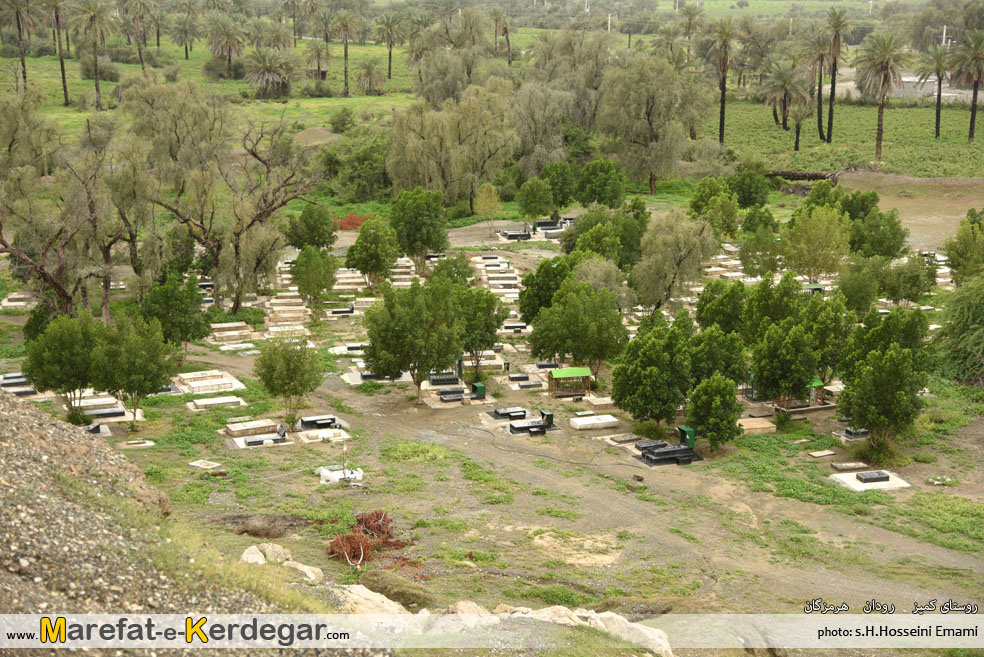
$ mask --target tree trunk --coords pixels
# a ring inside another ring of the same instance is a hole
[[[777,108],[775,104],[772,104],[772,114],[775,126],[778,127],[781,125],[779,117]]]
[[[232,79],[232,53],[230,49],[227,53],[227,74],[229,79]]]
[[[185,59],[188,60],[189,58],[189,50],[188,45],[186,42],[184,45],[184,49]]]
[[[935,138],[939,140],[940,134],[941,104],[942,84],[942,77],[938,75],[937,82],[937,95],[936,102],[935,125]]]
[[[821,143],[825,141],[825,136],[823,126],[823,117],[822,108],[823,99],[822,92],[823,88],[822,79],[822,73],[823,69],[822,62],[818,62],[818,66],[817,95],[817,121],[818,135]]]
[[[781,100],[782,105],[782,126],[783,130],[787,131],[789,130],[788,121],[788,115],[789,111],[788,102],[788,96],[785,92]]]
[[[344,90],[343,95],[348,98],[349,95],[349,62],[348,39],[346,35],[343,40],[344,60]]]
[[[507,58],[508,66],[512,67],[511,66],[513,58],[512,56],[510,36],[507,28],[503,28],[503,35],[506,42],[507,50]]]
[[[27,77],[25,53],[23,27],[19,11],[16,15],[16,22],[18,34],[19,50],[24,89],[25,93],[27,89]]]
[[[65,32],[66,42],[66,56],[70,58],[71,56],[70,32],[67,28]]]
[[[138,56],[143,76],[146,77],[146,71],[144,58],[143,53],[143,48],[141,44],[141,40],[140,35],[141,29],[139,19],[135,18],[134,20],[137,31],[137,35],[135,39],[138,52]]]
[[[649,186],[651,195],[655,195],[656,191],[656,177],[654,173],[650,172],[649,177]]]
[[[828,101],[828,111],[827,124],[826,143],[832,143],[832,132],[834,112],[834,108],[837,68],[837,59],[832,59],[831,66],[831,76],[830,95]]]
[[[876,149],[875,158],[876,162],[881,162],[883,133],[883,120],[885,103],[884,86],[884,76],[880,82],[879,93],[879,99],[877,117],[876,140]]]
[[[393,48],[392,44],[388,44],[388,70],[387,77],[390,81],[392,78],[392,52]]]
[[[795,134],[794,151],[799,151],[800,143],[801,124],[796,122],[795,129]]]
[[[295,2],[292,18],[293,47],[296,48],[297,46],[297,42],[296,19],[296,4]]]
[[[94,68],[95,102],[97,111],[101,111],[102,109],[101,97],[99,83],[98,49],[97,39],[93,38],[93,54],[94,60],[93,64]]]
[[[156,36],[156,47],[159,51],[160,47],[160,28],[156,26],[155,30]]]
[[[102,290],[101,313],[102,320],[105,325],[108,325],[112,319],[110,312],[110,303],[112,272],[112,245],[108,245],[101,248],[105,270],[102,276],[101,286]]]
[[[61,79],[62,83],[64,100],[64,105],[69,106],[70,102],[67,87],[64,59],[64,55],[62,49],[60,21],[61,23],[60,14],[56,9],[55,16],[57,49],[59,58]]]
[[[500,28],[497,24],[494,28],[494,46],[493,57],[497,56],[498,52],[498,41]]]
[[[976,78],[973,85],[970,126],[969,129],[969,143],[973,143],[974,139],[976,118],[977,110],[978,96],[981,78]]]
[[[720,89],[720,105],[719,128],[719,143],[723,144],[725,135],[725,116],[726,94],[727,74],[725,70],[720,77],[719,85]]]
[[[630,32],[628,35],[628,38],[627,49],[631,49],[632,35]]]

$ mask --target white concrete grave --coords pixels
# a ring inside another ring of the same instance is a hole
[[[331,466],[323,466],[318,468],[314,473],[320,475],[320,484],[336,484],[346,480],[358,481],[362,481],[363,477],[363,473],[362,469],[345,469],[340,465],[333,465]]]
[[[219,397],[196,399],[187,403],[186,406],[189,410],[196,411],[206,410],[211,408],[230,407],[244,407],[248,404],[238,396],[221,396]]]
[[[829,475],[829,479],[856,492],[862,492],[870,490],[894,490],[907,488],[911,485],[892,472],[888,471],[884,471],[890,478],[886,481],[863,483],[857,479],[857,472],[846,472]]]
[[[593,415],[588,417],[574,417],[570,419],[570,423],[571,427],[578,431],[599,429],[616,427],[618,424],[618,419],[610,415]]]

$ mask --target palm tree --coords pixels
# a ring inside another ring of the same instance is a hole
[[[123,0],[123,7],[132,22],[138,54],[142,72],[146,77],[146,71],[143,53],[142,41],[144,36],[140,21],[141,17],[149,15],[154,10],[154,4],[153,0]]]
[[[821,25],[813,24],[808,32],[800,50],[800,54],[806,61],[812,62],[811,72],[816,91],[817,128],[820,141],[825,142],[825,137],[823,123],[823,74],[828,61],[830,48],[830,35]]]
[[[421,64],[423,59],[431,50],[430,44],[426,43],[424,39],[416,39],[409,42],[407,50],[407,58],[405,63],[406,69],[416,68],[419,82],[422,82]]]
[[[29,0],[1,0],[0,5],[0,13],[6,23],[15,25],[17,32],[22,76],[25,92],[27,87],[27,76],[25,52],[25,43],[28,33],[33,26],[33,17],[31,13]]]
[[[171,34],[172,39],[176,45],[184,47],[185,60],[189,60],[189,50],[192,46],[198,35],[198,28],[196,18],[189,14],[182,14],[175,19]]]
[[[70,26],[73,30],[91,40],[92,48],[95,95],[96,110],[101,112],[102,108],[99,79],[98,44],[108,38],[117,29],[116,16],[116,9],[111,0],[78,0],[72,7]]]
[[[394,13],[388,12],[380,17],[376,24],[376,37],[378,41],[382,41],[386,44],[388,52],[387,79],[392,79],[392,54],[394,45],[401,44],[405,37],[405,33],[401,18]]]
[[[342,10],[336,14],[332,23],[332,31],[343,43],[344,69],[344,87],[343,96],[349,97],[349,41],[353,39],[357,38],[361,25],[359,20],[355,14],[348,10]]]
[[[655,33],[654,47],[670,55],[674,55],[677,51],[681,43],[682,35],[682,31],[677,23],[668,21],[659,25]]]
[[[704,22],[703,10],[696,4],[687,4],[679,10],[679,20],[682,26],[682,30],[684,35],[687,40],[687,54],[689,59],[691,49],[692,38],[695,33],[699,32]]]
[[[289,48],[292,42],[292,35],[288,27],[284,24],[273,23],[267,22],[267,32],[264,40],[266,47],[278,50],[283,50]]]
[[[831,78],[828,110],[826,142],[832,143],[832,132],[835,96],[836,80],[838,62],[841,52],[843,35],[851,30],[846,14],[846,9],[840,9],[832,7],[828,10],[827,25],[830,35],[829,57]]]
[[[799,151],[801,130],[802,124],[813,112],[813,100],[812,95],[807,94],[801,102],[793,104],[790,110],[790,115],[793,119],[795,132],[794,151]]]
[[[312,18],[312,26],[317,29],[318,33],[322,34],[326,44],[330,42],[331,24],[333,16],[330,11],[322,9]]]
[[[282,0],[282,10],[285,15],[291,16],[292,22],[291,33],[292,35],[293,45],[296,49],[297,43],[296,18],[297,18],[297,0]]]
[[[494,44],[493,57],[497,56],[498,52],[498,46],[502,20],[505,16],[504,10],[497,5],[490,8],[488,15],[492,20],[493,22]]]
[[[248,20],[243,27],[246,35],[246,40],[249,45],[255,48],[262,47],[264,44],[266,36],[268,32],[268,21],[255,17]]]
[[[156,48],[160,50],[160,40],[161,32],[167,30],[170,21],[170,17],[168,13],[158,6],[147,17],[147,24],[154,30],[156,39]]]
[[[294,54],[288,51],[282,51],[266,48],[257,48],[248,54],[245,61],[246,73],[245,79],[252,86],[259,87],[259,93],[261,97],[277,97],[289,94],[292,82],[298,75],[298,63]]]
[[[720,100],[719,133],[719,143],[724,144],[725,126],[725,114],[727,79],[729,67],[734,59],[733,47],[738,32],[734,29],[731,18],[720,20],[713,24],[708,35],[708,56],[716,62],[719,80]],[[691,6],[687,4],[683,9]]]
[[[305,50],[306,54],[306,60],[308,64],[315,63],[317,67],[318,79],[319,81],[323,79],[322,72],[322,62],[327,64],[330,59],[330,45],[319,40],[310,39],[307,43]]]
[[[510,24],[508,15],[504,15],[500,20],[500,30],[506,43],[507,51],[507,65],[511,67],[513,56],[511,48],[510,33]]]
[[[968,140],[972,144],[974,139],[979,87],[984,78],[984,30],[973,30],[965,33],[956,47],[951,57],[950,68],[954,73],[965,81],[972,83],[973,87],[971,109],[971,115]]]
[[[767,99],[775,106],[779,106],[781,111],[782,125],[783,130],[789,130],[788,121],[790,104],[802,104],[810,95],[806,88],[800,72],[793,60],[776,60],[768,69],[763,87],[763,92]]]
[[[949,59],[947,45],[935,45],[923,54],[916,72],[918,81],[921,87],[930,77],[935,77],[936,85],[935,139],[939,139],[940,135],[942,88],[942,80],[947,77]]]
[[[204,33],[213,54],[225,58],[227,65],[227,76],[231,79],[233,74],[232,69],[232,57],[242,54],[246,41],[246,33],[242,26],[226,14],[210,13],[206,19]]]
[[[882,151],[884,109],[887,97],[895,88],[903,85],[901,74],[908,58],[901,39],[893,33],[869,34],[865,39],[855,60],[855,65],[858,84],[862,91],[870,96],[874,96],[878,104],[875,160],[880,163]]]
[[[199,15],[200,9],[198,0],[177,0],[174,5],[176,11],[187,16],[197,17]]]
[[[62,45],[62,29],[65,24],[64,12],[65,10],[65,0],[44,0],[43,6],[46,12],[46,19],[48,23],[54,27],[56,35],[56,42],[59,61],[61,78],[63,90],[64,103],[65,107],[70,105],[65,71],[64,56]]]
[[[374,56],[370,56],[360,62],[356,79],[358,87],[367,95],[382,95],[382,88],[386,81],[379,70],[379,63],[378,58]]]

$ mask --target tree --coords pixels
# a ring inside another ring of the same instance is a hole
[[[404,190],[399,193],[393,204],[391,214],[391,226],[395,232],[398,245],[407,256],[414,260],[418,271],[423,271],[425,264],[425,256],[429,253],[442,253],[449,245],[446,226],[443,213],[441,193],[425,190],[419,186],[412,190]]]
[[[881,256],[895,259],[905,251],[909,233],[909,229],[903,227],[896,209],[882,213],[876,209],[872,209],[865,218],[853,221],[850,228],[850,251],[864,257]]]
[[[643,305],[652,306],[656,312],[687,284],[700,278],[703,265],[717,250],[718,244],[711,227],[707,222],[689,218],[681,211],[671,211],[665,214],[654,217],[649,223],[641,243],[641,258],[632,270],[632,282]]]
[[[951,57],[950,68],[956,78],[972,84],[971,114],[968,141],[972,144],[974,140],[979,88],[981,83],[984,79],[984,29],[976,29],[964,33],[954,49]]]
[[[869,258],[854,257],[841,271],[838,281],[838,290],[843,295],[847,308],[854,312],[857,317],[861,317],[867,312],[878,297],[879,283],[883,276],[883,271],[887,265],[887,260],[879,257]]]
[[[720,98],[719,133],[719,143],[724,144],[725,128],[725,116],[727,77],[730,65],[734,62],[734,43],[737,38],[737,31],[733,26],[732,19],[720,19],[712,25],[707,41],[708,45],[708,57],[714,61],[718,73]]]
[[[905,301],[907,306],[910,303],[917,303],[921,297],[929,291],[935,282],[935,269],[931,275],[923,258],[911,257],[906,262],[894,264],[883,270],[880,285],[880,290],[887,298],[896,303]]]
[[[245,57],[245,79],[251,86],[258,87],[258,95],[262,98],[275,98],[289,95],[294,80],[300,77],[300,64],[295,54],[289,51],[266,48],[256,48]]]
[[[83,35],[91,41],[92,51],[96,109],[102,111],[100,87],[98,47],[101,42],[105,42],[117,29],[116,6],[109,0],[78,0],[74,6],[69,25],[72,31]]]
[[[388,57],[387,70],[387,79],[392,79],[392,55],[394,46],[402,43],[405,38],[405,33],[402,20],[400,16],[393,12],[386,12],[377,20],[376,27],[376,39],[386,44]]]
[[[713,324],[692,336],[690,340],[692,379],[694,386],[707,379],[717,372],[726,378],[737,382],[744,381],[747,377],[747,367],[745,359],[745,346],[738,332],[725,333],[720,326]]]
[[[64,102],[65,107],[70,105],[65,69],[65,54],[62,47],[62,30],[66,28],[67,24],[66,18],[67,0],[44,0],[43,6],[46,11],[46,16],[48,23],[54,27],[56,38],[56,46],[59,63]]]
[[[813,114],[813,106],[812,101],[793,103],[790,114],[793,119],[794,123],[795,136],[794,141],[794,151],[799,151],[801,130],[803,122]]]
[[[453,284],[467,287],[471,285],[474,272],[465,255],[460,253],[453,257],[449,257],[441,258],[434,267],[432,271],[431,278],[444,277],[448,278]]]
[[[638,421],[672,422],[679,406],[683,404],[691,385],[691,353],[685,332],[660,322],[651,329],[629,342],[612,375],[612,400],[619,408],[629,413]]]
[[[305,396],[318,388],[322,381],[321,362],[315,351],[309,348],[303,340],[273,339],[265,343],[255,361],[253,371],[269,395],[282,399],[285,423],[290,427],[296,419],[296,414]]]
[[[329,252],[320,250],[312,245],[305,245],[291,267],[292,278],[302,298],[317,308],[322,298],[330,292],[335,283],[337,265],[334,257]]]
[[[928,329],[928,321],[924,313],[917,309],[911,310],[895,308],[888,315],[882,316],[872,308],[850,334],[842,355],[842,380],[849,385],[855,378],[868,355],[874,352],[884,352],[894,343],[911,352],[916,368],[922,371],[929,370],[931,351],[925,348]]]
[[[246,41],[246,34],[241,25],[230,16],[216,12],[208,16],[205,22],[205,38],[208,42],[213,55],[221,57],[226,60],[227,68],[227,75],[231,78],[233,74],[232,67],[232,57],[241,55]]]
[[[409,373],[417,391],[417,405],[422,403],[421,385],[431,371],[442,371],[451,365],[462,350],[460,325],[456,323],[452,290],[454,284],[446,277],[434,277],[423,286],[415,280],[408,289],[385,289],[382,303],[376,304],[366,312],[365,319],[369,343],[364,349],[366,366],[377,374],[397,378],[404,372]]]
[[[704,211],[700,218],[708,222],[719,235],[732,235],[738,231],[739,215],[739,206],[736,195],[729,192],[725,192],[710,199]]]
[[[901,432],[911,427],[923,406],[919,394],[926,384],[926,374],[919,366],[911,351],[893,343],[887,349],[870,352],[858,366],[854,377],[847,384],[839,399],[839,404],[852,419],[854,426],[867,428],[869,432],[869,443],[877,451],[883,453],[889,449],[892,440]]]
[[[379,60],[374,56],[370,56],[359,62],[358,71],[356,78],[357,85],[366,95],[370,96],[383,95],[384,78],[379,70]]]
[[[489,289],[456,285],[455,289],[457,312],[457,316],[460,320],[460,331],[462,348],[470,357],[475,370],[475,376],[478,377],[481,363],[481,355],[483,351],[491,349],[497,341],[497,331],[508,316],[508,311]]]
[[[781,243],[769,228],[762,226],[753,233],[742,240],[739,247],[739,259],[746,274],[752,277],[763,278],[769,278],[780,269]]]
[[[177,346],[166,342],[160,322],[154,318],[146,321],[138,315],[127,319],[121,318],[104,329],[104,334],[92,356],[92,362],[95,387],[105,391],[118,398],[132,414],[130,430],[135,430],[137,413],[141,402],[147,396],[158,392],[170,383],[170,379],[177,371]]]
[[[902,70],[908,59],[900,38],[892,33],[872,33],[866,37],[855,60],[859,86],[864,93],[875,98],[878,107],[876,137],[875,160],[881,162],[883,133],[884,111],[887,96],[902,85]]]
[[[342,40],[343,44],[344,78],[344,87],[343,96],[349,97],[349,41],[358,37],[358,34],[361,27],[361,22],[354,13],[347,9],[342,9],[336,13],[331,23],[332,31],[336,37]]]
[[[762,397],[775,400],[780,407],[787,409],[793,400],[806,400],[809,386],[816,374],[817,360],[811,336],[803,325],[790,318],[779,324],[771,324],[765,332],[763,339],[753,347],[752,369],[755,390]]]
[[[984,384],[984,275],[976,275],[952,293],[948,301],[945,311],[940,344],[944,371],[958,381],[976,385]]]
[[[155,7],[155,3],[151,0],[125,0],[122,4],[121,8],[130,19],[132,25],[133,39],[136,45],[138,54],[138,59],[141,66],[142,73],[146,78],[146,70],[143,49],[145,42],[145,34],[141,22],[142,19],[148,17]],[[122,27],[129,37],[130,31],[124,22]]]
[[[0,4],[0,15],[7,24],[13,23],[16,27],[23,85],[26,91],[27,85],[27,73],[25,55],[26,55],[25,44],[28,38],[28,32],[32,29],[34,20],[28,0],[3,0]]]
[[[769,327],[783,322],[788,319],[798,320],[802,312],[803,300],[802,287],[792,272],[786,272],[778,284],[773,285],[772,277],[766,277],[747,293],[742,318],[742,331],[746,344],[752,346],[762,341]]]
[[[518,192],[516,198],[521,213],[531,219],[550,214],[554,207],[553,195],[549,183],[539,178],[533,178],[523,183]]]
[[[70,409],[78,406],[83,391],[91,387],[96,377],[93,365],[93,355],[102,338],[103,326],[95,321],[89,312],[83,310],[76,318],[65,315],[54,318],[36,339],[27,343],[23,371],[24,376],[37,391],[50,391],[67,396]]]
[[[615,293],[619,308],[624,313],[637,304],[637,295],[627,284],[624,272],[618,268],[615,262],[601,257],[586,257],[578,262],[574,268],[573,274],[576,280],[589,283],[597,291],[606,290]]]
[[[489,234],[493,235],[493,222],[500,211],[502,206],[498,193],[494,185],[488,182],[480,184],[476,197],[475,204],[476,213],[487,222],[489,229]]]
[[[522,288],[519,294],[519,307],[521,316],[526,324],[531,324],[542,309],[551,306],[555,293],[560,289],[561,285],[571,274],[571,268],[568,259],[562,256],[558,256],[551,259],[541,261],[538,265],[536,270],[523,275],[522,280]]]
[[[599,203],[614,209],[620,205],[624,196],[625,175],[617,170],[615,163],[606,159],[597,159],[585,165],[580,174],[574,192],[574,196],[580,203],[586,207],[592,203]]]
[[[830,48],[830,35],[821,25],[813,24],[802,46],[800,53],[810,64],[814,84],[816,88],[816,103],[818,136],[821,142],[825,141],[823,126],[823,78],[825,67],[828,63]]]
[[[696,185],[690,198],[689,204],[690,214],[696,218],[703,216],[706,212],[712,199],[723,194],[729,193],[729,188],[725,179],[720,177],[708,176],[701,179]]]
[[[954,282],[959,285],[979,273],[984,271],[984,209],[978,211],[972,208],[959,224],[956,234],[944,243],[944,251],[950,261]]]
[[[939,140],[940,134],[942,95],[942,83],[949,71],[949,59],[948,46],[941,44],[935,44],[923,53],[916,70],[917,80],[921,88],[931,77],[935,78],[936,88],[935,133],[935,138]]]
[[[184,48],[185,59],[189,60],[189,52],[198,36],[197,22],[194,16],[188,15],[179,15],[175,20],[171,32],[171,36],[175,44]]]
[[[696,305],[696,319],[701,328],[705,330],[716,324],[724,334],[740,331],[745,299],[745,285],[741,281],[727,282],[723,280],[717,279],[707,283],[698,297]]]
[[[369,278],[370,285],[374,291],[384,279],[388,277],[390,271],[400,256],[400,249],[395,231],[387,222],[378,218],[371,218],[361,225],[357,238],[346,254],[346,267],[357,269]]]
[[[569,278],[562,283],[549,307],[540,311],[533,322],[533,331],[530,337],[530,353],[537,358],[549,358],[558,357],[562,360],[569,354],[574,363],[584,363],[590,367],[593,375],[597,377],[602,361],[619,355],[627,341],[627,332],[621,321],[617,300],[614,294],[606,290],[597,291],[589,284]]]
[[[314,246],[318,249],[331,249],[337,238],[337,221],[328,209],[322,206],[311,204],[306,204],[299,217],[289,218],[284,226],[284,231],[288,244],[299,250],[308,245]]]
[[[782,241],[785,261],[789,268],[809,278],[810,282],[816,282],[824,275],[837,272],[841,266],[841,261],[849,252],[848,229],[849,216],[835,208],[825,207],[815,207],[808,214],[798,218],[793,226],[784,229]]]
[[[589,231],[582,233],[577,240],[574,251],[575,256],[579,254],[596,254],[601,257],[614,262],[618,260],[620,247],[619,239],[611,222],[596,223]]]
[[[171,344],[179,345],[184,343],[186,350],[188,342],[201,339],[208,335],[209,327],[201,310],[202,297],[195,277],[185,277],[177,272],[170,272],[163,283],[154,283],[142,302],[139,311],[146,321],[155,320],[159,322],[164,339]]]
[[[306,41],[305,48],[305,57],[308,65],[315,64],[317,72],[317,78],[319,81],[323,79],[322,70],[323,72],[323,63],[325,68],[330,61],[331,51],[327,42],[314,39]]]
[[[841,54],[842,39],[845,34],[850,32],[852,28],[848,20],[846,9],[833,7],[828,10],[827,21],[827,26],[830,36],[830,45],[828,57],[830,64],[830,91],[828,100],[829,104],[828,108],[826,142],[832,143],[833,112],[836,93],[836,79],[839,59]]]
[[[839,293],[827,300],[820,294],[812,295],[803,315],[805,324],[810,335],[817,361],[817,376],[826,385],[830,383],[840,366],[845,347],[856,322],[856,316],[847,309],[844,296]]]
[[[554,209],[564,208],[569,204],[574,194],[575,180],[573,172],[568,162],[561,161],[559,162],[552,162],[544,166],[537,177],[546,182],[551,190]]]
[[[738,171],[727,178],[725,182],[728,188],[735,195],[739,207],[743,209],[753,209],[763,207],[768,201],[768,197],[771,187],[766,176],[751,166],[741,166]]]
[[[695,431],[696,435],[706,438],[714,452],[725,443],[732,441],[744,432],[737,422],[744,409],[737,397],[737,385],[717,371],[711,377],[702,381],[691,394],[687,422]]]
[[[766,228],[769,233],[775,233],[779,228],[779,223],[775,218],[769,209],[763,206],[756,206],[748,209],[744,215],[742,222],[742,229],[748,233],[754,233],[761,228]]]
[[[811,96],[807,90],[799,68],[794,60],[774,60],[768,67],[763,85],[762,92],[773,107],[779,106],[781,110],[781,123],[783,130],[788,130],[788,117],[791,106],[795,104],[802,104],[808,101]]]
[[[704,22],[703,9],[695,4],[686,4],[679,8],[680,22],[683,34],[687,40],[687,59],[690,59],[691,43],[693,35],[699,32]]]

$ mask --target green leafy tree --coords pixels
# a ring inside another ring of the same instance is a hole
[[[885,350],[872,351],[858,364],[854,375],[839,398],[839,403],[855,425],[869,429],[869,442],[874,449],[882,453],[889,449],[892,441],[898,434],[911,427],[923,407],[919,394],[926,384],[927,376],[910,350],[893,343]]]
[[[520,211],[523,215],[531,219],[549,214],[554,208],[553,194],[549,182],[539,178],[533,178],[523,183],[518,192],[516,198]]]
[[[959,285],[979,273],[984,272],[984,209],[978,211],[972,208],[960,223],[956,234],[944,243],[944,251],[949,259],[954,282]]]
[[[757,206],[748,209],[742,221],[742,229],[749,233],[754,233],[761,228],[765,228],[771,233],[777,232],[779,228],[779,224],[769,209],[763,206]]]
[[[291,267],[292,278],[302,298],[316,307],[320,304],[321,299],[332,290],[335,283],[337,266],[335,259],[329,252],[320,250],[312,245],[305,245]]]
[[[907,64],[909,58],[901,38],[892,32],[880,33],[875,32],[865,37],[855,61],[858,87],[867,95],[875,98],[877,105],[877,122],[875,142],[875,162],[882,162],[882,146],[884,130],[884,112],[886,101],[895,89],[902,86],[902,70]]]
[[[830,91],[828,97],[828,115],[827,120],[826,143],[832,143],[833,122],[834,108],[836,93],[836,79],[843,41],[843,37],[850,33],[852,28],[847,17],[847,10],[843,8],[831,7],[828,11],[826,25],[830,40],[828,58],[830,69]]]
[[[725,333],[740,331],[745,301],[746,288],[744,284],[739,281],[729,282],[716,279],[707,284],[699,295],[696,304],[696,319],[701,328],[706,329],[716,324]]]
[[[704,215],[712,199],[723,194],[727,194],[730,190],[724,178],[709,176],[701,179],[695,187],[690,199],[689,206],[691,215],[695,217],[700,217]]]
[[[739,221],[739,206],[736,195],[730,192],[726,192],[711,198],[700,218],[710,223],[718,234],[727,235],[732,235],[737,232]]]
[[[922,258],[914,257],[909,259],[904,263],[894,264],[883,270],[880,282],[880,290],[887,298],[896,303],[905,302],[905,305],[918,302],[920,298],[930,290],[935,281],[935,270],[929,270]]]
[[[361,126],[356,128],[343,130],[343,137],[322,150],[322,160],[325,165],[325,174],[330,180],[331,189],[339,201],[346,203],[355,203],[389,198],[391,183],[386,170],[385,159],[390,146],[390,139],[387,130],[368,126]]]
[[[731,18],[719,20],[711,26],[706,39],[708,53],[708,57],[716,66],[719,82],[720,101],[719,122],[719,143],[723,144],[725,135],[725,118],[727,77],[730,66],[735,60],[735,49],[738,39],[738,31]]]
[[[764,206],[768,201],[768,195],[771,189],[768,179],[760,172],[751,167],[743,166],[736,173],[728,177],[726,181],[727,187],[736,195],[739,206],[743,209],[749,209]]]
[[[391,214],[391,225],[395,233],[400,249],[415,262],[418,271],[423,271],[426,253],[441,253],[449,246],[446,222],[443,216],[442,197],[440,193],[426,190],[419,186],[412,190],[404,190],[399,193],[393,204]]]
[[[780,270],[782,245],[772,230],[764,226],[760,226],[757,230],[743,239],[739,246],[739,259],[746,274],[753,277],[766,278]]]
[[[169,383],[171,378],[177,371],[177,346],[165,340],[160,322],[153,317],[147,322],[138,315],[130,319],[119,318],[104,329],[103,336],[92,356],[95,387],[106,391],[119,399],[127,410],[134,414],[129,425],[132,432],[136,427],[136,415],[143,399],[158,392]]]
[[[825,385],[829,384],[839,369],[847,343],[856,321],[856,315],[847,308],[843,295],[839,293],[827,300],[820,294],[812,295],[802,315],[813,345],[817,363],[817,375]]]
[[[977,275],[966,282],[953,293],[948,300],[944,315],[943,327],[941,331],[941,347],[944,371],[956,380],[977,385],[984,385],[984,275]]]
[[[874,208],[862,219],[851,222],[849,242],[851,253],[857,253],[863,257],[882,256],[889,258],[896,258],[904,252],[910,231],[903,227],[896,209],[886,212],[881,212]]]
[[[746,363],[744,343],[738,333],[724,333],[720,326],[714,324],[691,337],[690,343],[693,383],[697,384],[709,378],[715,373],[719,372],[726,378],[735,381],[744,381],[747,377],[748,371]]]
[[[163,283],[155,283],[143,299],[140,308],[141,315],[147,320],[157,320],[160,324],[164,340],[174,345],[184,344],[186,350],[188,342],[201,339],[208,335],[209,327],[205,317],[201,310],[202,297],[195,277],[185,277],[176,272],[171,272]]]
[[[475,201],[475,207],[476,213],[486,221],[489,228],[489,235],[493,235],[493,222],[501,210],[502,204],[498,193],[494,185],[488,182],[484,182],[479,186]]]
[[[924,313],[917,309],[911,310],[896,308],[884,317],[872,309],[864,316],[858,326],[852,331],[844,349],[841,368],[845,384],[850,384],[858,374],[859,368],[870,353],[877,352],[885,352],[892,344],[896,344],[912,353],[915,366],[919,371],[928,371],[932,353],[925,343],[928,330],[928,321]]]
[[[343,96],[349,97],[349,42],[357,37],[361,27],[361,21],[355,13],[347,9],[343,9],[335,13],[330,25],[332,33],[343,42],[343,61],[344,79]]]
[[[534,272],[526,273],[522,278],[522,289],[519,294],[519,308],[521,316],[524,322],[530,325],[542,309],[550,306],[556,293],[560,289],[561,285],[571,274],[571,267],[568,259],[562,256],[558,256],[551,259],[541,261]]]
[[[786,272],[778,284],[773,285],[771,277],[763,279],[747,293],[742,319],[742,329],[746,344],[751,346],[761,342],[769,326],[779,324],[788,319],[799,320],[803,307],[802,287],[791,272]]]
[[[549,184],[553,199],[554,208],[558,209],[566,207],[574,196],[575,178],[569,163],[561,161],[547,164],[540,172],[537,177]]]
[[[24,376],[37,391],[50,391],[68,396],[70,408],[76,407],[84,390],[91,387],[95,378],[92,355],[102,339],[103,325],[95,321],[90,313],[83,311],[76,317],[60,316],[53,319],[36,339],[28,343],[22,369]]]
[[[584,166],[578,178],[573,197],[586,207],[592,203],[598,203],[613,208],[618,207],[622,202],[624,195],[625,176],[617,168],[613,161],[605,159],[597,159]]]
[[[458,285],[469,286],[474,273],[467,259],[463,254],[460,253],[454,257],[446,257],[438,261],[432,272],[432,278],[442,277],[446,277],[453,283]]]
[[[395,378],[407,371],[417,389],[417,405],[422,404],[421,385],[431,371],[440,371],[450,366],[462,351],[461,330],[455,322],[456,314],[453,305],[453,284],[447,277],[435,277],[423,285],[416,281],[407,289],[385,289],[382,303],[376,304],[366,312],[365,321],[370,345],[364,348],[366,367],[379,374]]]
[[[481,363],[481,353],[492,348],[497,340],[497,331],[508,316],[508,311],[493,293],[484,288],[466,287],[458,284],[455,289],[457,310],[460,320],[461,341],[464,352],[470,356],[477,378]]]
[[[380,283],[389,275],[390,271],[399,258],[400,250],[395,231],[387,222],[378,218],[371,218],[361,225],[357,238],[346,254],[346,267],[356,269],[368,277],[372,288],[377,289]]]
[[[984,29],[972,29],[962,34],[951,55],[950,68],[956,78],[970,83],[972,87],[971,111],[968,140],[972,144],[974,140],[979,90],[982,81],[984,81]]]
[[[594,253],[608,260],[615,261],[619,258],[620,242],[612,223],[607,222],[597,224],[589,230],[578,237],[574,252]]]
[[[629,342],[612,375],[612,399],[617,406],[630,414],[638,421],[672,422],[679,406],[683,404],[691,385],[691,355],[688,338],[685,331],[658,322],[650,329]]]
[[[253,371],[269,395],[282,399],[285,423],[291,426],[296,419],[296,415],[306,395],[318,388],[322,381],[321,362],[315,351],[306,346],[304,341],[285,339],[273,339],[265,343],[255,361]]]
[[[627,332],[622,323],[615,294],[607,290],[596,291],[589,283],[582,283],[570,278],[565,280],[556,294],[550,307],[540,311],[533,322],[533,331],[530,337],[530,353],[536,357],[550,358],[559,357],[562,361],[568,354],[573,362],[587,364],[596,378],[602,362],[620,354],[627,340]]]
[[[887,259],[879,257],[867,258],[854,257],[843,269],[838,280],[838,290],[843,295],[847,308],[854,312],[859,317],[865,315],[878,297],[880,282],[888,263]]]
[[[943,44],[935,44],[923,53],[916,71],[917,80],[921,87],[931,78],[935,79],[936,92],[935,123],[935,138],[939,139],[940,135],[942,96],[942,81],[947,78],[949,70],[949,57],[948,46]]]
[[[790,318],[779,324],[770,325],[763,338],[753,349],[752,370],[754,377],[754,386],[757,393],[765,398],[776,400],[779,406],[787,409],[793,400],[806,399],[809,386],[815,376],[817,364],[817,360],[812,339],[804,326]]]
[[[91,44],[93,61],[93,77],[95,89],[95,104],[98,111],[102,110],[98,48],[100,43],[105,42],[117,30],[118,24],[115,4],[109,0],[79,0],[72,8],[69,19],[69,26],[73,33],[84,35]]]
[[[690,219],[683,211],[677,210],[652,218],[641,241],[641,259],[632,269],[632,282],[639,295],[640,302],[657,310],[688,283],[699,279],[703,271],[703,264],[718,250],[718,243],[711,226],[706,221]]]
[[[742,434],[742,429],[737,423],[744,409],[737,397],[737,385],[717,371],[711,377],[702,381],[692,392],[688,409],[688,424],[694,429],[696,434],[707,439],[712,449],[716,451],[722,445],[733,440]]]
[[[794,226],[783,229],[782,240],[785,262],[790,269],[808,277],[810,281],[816,282],[824,275],[836,273],[841,268],[842,260],[849,252],[848,227],[848,215],[835,208],[818,207],[811,210],[808,214],[797,219]]]

